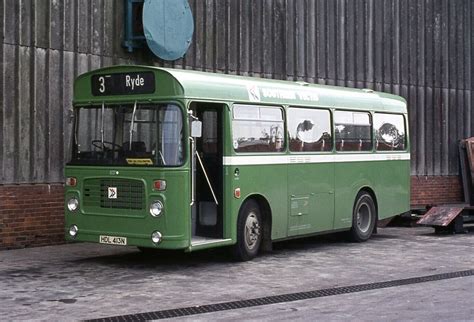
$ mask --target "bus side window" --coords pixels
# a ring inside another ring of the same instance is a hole
[[[287,117],[289,137],[289,147],[291,152],[309,152],[332,151],[332,143],[330,114],[329,110],[304,108],[292,108],[294,107],[288,109]]]
[[[267,106],[259,106],[235,104],[233,110],[232,132],[233,138],[233,147],[236,152],[283,152],[285,147],[284,136],[284,130],[283,113],[281,107]]]
[[[366,112],[336,111],[334,114],[335,129],[336,149],[338,151],[350,151],[354,152],[359,151],[368,151],[372,150],[372,127],[370,114]]]
[[[382,113],[375,113],[374,118],[374,123],[376,142],[376,151],[398,151],[406,149],[406,134],[404,116],[402,115]]]

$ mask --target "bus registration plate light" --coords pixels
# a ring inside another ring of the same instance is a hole
[[[234,197],[238,199],[241,197],[241,193],[240,188],[235,188],[234,193]]]

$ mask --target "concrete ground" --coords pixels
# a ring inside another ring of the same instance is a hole
[[[99,318],[216,303],[306,291],[416,277],[474,269],[474,233],[454,235],[435,235],[432,228],[384,228],[369,242],[358,244],[342,242],[335,236],[302,239],[276,244],[274,252],[265,254],[250,262],[236,263],[230,260],[224,249],[187,254],[174,252],[152,256],[143,254],[131,247],[107,246],[83,243],[0,252],[0,320],[74,320]],[[182,317],[181,320],[349,320],[474,320],[474,276],[464,277],[291,302]]]

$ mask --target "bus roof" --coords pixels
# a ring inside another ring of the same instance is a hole
[[[127,65],[102,68],[80,75],[75,82],[74,104],[93,104],[105,101],[109,102],[130,101],[146,99],[170,99],[183,98],[200,100],[220,101],[259,104],[270,104],[304,106],[313,106],[382,111],[402,113],[406,113],[406,102],[402,97],[386,93],[363,89],[358,89],[335,86],[312,84],[301,82],[287,81],[213,73],[180,69],[172,69],[150,66],[138,66]],[[92,76],[97,75],[109,75],[119,73],[143,73],[146,72],[153,72],[156,85],[156,92],[145,94],[94,96],[91,89],[93,83]]]

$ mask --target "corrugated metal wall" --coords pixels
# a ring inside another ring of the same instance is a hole
[[[472,93],[474,68],[474,1],[467,0],[190,0],[195,19],[195,38],[185,59],[165,65],[175,67],[281,79],[302,80],[324,84],[372,88],[405,96],[409,103],[412,141],[412,173],[419,175],[446,175],[458,173],[457,139],[474,135],[474,97]],[[0,184],[58,182],[63,181],[63,165],[69,154],[70,126],[68,122],[73,80],[78,74],[103,66],[134,63],[163,65],[145,49],[128,55],[122,47],[123,1],[99,0],[0,0],[0,30],[3,42],[0,52],[0,125]]]

